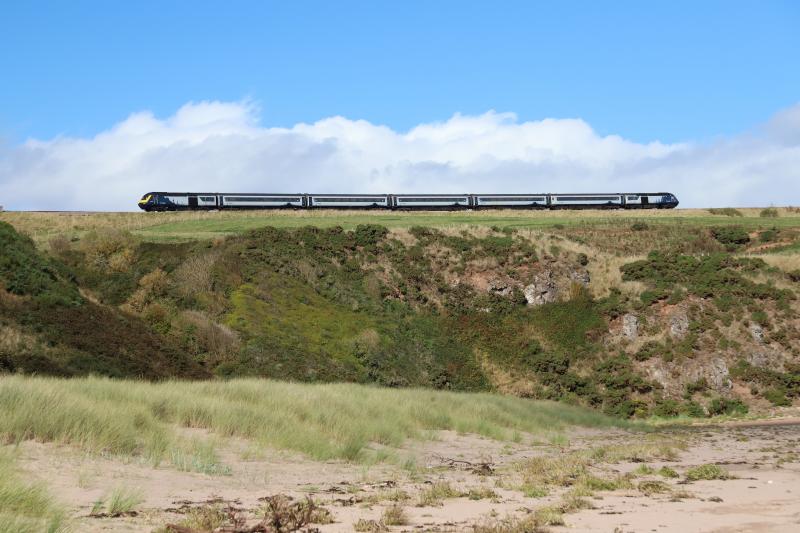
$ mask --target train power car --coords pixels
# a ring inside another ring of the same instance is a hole
[[[556,194],[552,193],[532,194],[380,194],[236,193],[148,192],[137,203],[142,210],[149,211],[259,209],[377,209],[400,210],[455,210],[496,208],[509,209],[661,209],[678,207],[678,200],[674,194],[666,192],[652,193],[618,193]]]

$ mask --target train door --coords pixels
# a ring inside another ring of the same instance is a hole
[[[643,195],[642,197],[641,195],[641,204],[642,206],[646,206],[649,205],[649,198],[647,195]]]
[[[196,196],[191,196],[191,194],[188,198],[188,205],[190,209],[193,209],[198,207],[198,197]]]

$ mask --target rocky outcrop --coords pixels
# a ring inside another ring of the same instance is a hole
[[[625,314],[622,318],[622,333],[626,338],[630,340],[634,340],[638,338],[639,328],[639,319],[636,315],[630,314]]]
[[[764,334],[763,327],[759,324],[755,323],[751,323],[749,327],[750,334],[754,341],[760,344],[764,344]]]
[[[575,270],[570,273],[570,279],[575,282],[581,284],[587,288],[591,280],[589,272],[584,269],[582,270]]]
[[[732,382],[730,378],[729,371],[727,364],[722,358],[714,358],[711,362],[708,368],[708,379],[709,383],[714,389],[719,390],[728,389],[732,388]]]
[[[499,278],[489,279],[487,289],[490,293],[506,297],[511,296],[511,295],[516,287],[516,284]]]
[[[754,367],[760,368],[764,368],[781,372],[785,371],[784,360],[785,362],[785,356],[781,352],[772,350],[765,348],[765,349],[754,351],[749,354],[746,359],[748,363]]]
[[[551,270],[547,270],[535,276],[532,283],[525,287],[523,292],[528,305],[534,306],[557,301],[558,295],[558,289]]]
[[[688,333],[689,327],[689,321],[687,315],[682,312],[677,312],[670,317],[670,334],[673,338],[682,339]]]

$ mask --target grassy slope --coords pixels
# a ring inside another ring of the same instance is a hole
[[[187,377],[203,377],[208,375],[196,362],[191,360],[151,329],[141,318],[84,298],[69,269],[38,251],[31,240],[17,233],[7,224],[0,222],[0,290],[0,321],[0,369],[15,372],[42,372],[48,374],[65,375],[95,373],[114,376],[137,376],[155,379],[168,375]]]

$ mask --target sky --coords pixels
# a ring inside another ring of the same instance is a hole
[[[0,4],[0,204],[7,209],[69,209],[130,210],[145,191],[158,190],[266,192],[542,192],[671,191],[688,207],[800,204],[800,2],[637,2],[429,1],[383,2],[239,1],[39,2],[32,0]]]

